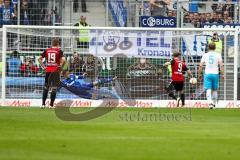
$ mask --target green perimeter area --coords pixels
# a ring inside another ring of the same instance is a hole
[[[78,159],[83,160],[157,160],[162,159],[175,160],[240,160],[240,111],[236,109],[218,109],[214,110],[202,109],[185,109],[150,109],[134,108],[116,109],[109,113],[93,120],[82,122],[73,122],[60,120],[56,116],[54,110],[35,108],[14,108],[0,107],[0,159],[5,160],[30,160],[28,159],[37,160],[66,160],[74,160]],[[70,110],[75,114],[92,110],[88,108],[75,108]],[[150,117],[157,114],[157,118]]]

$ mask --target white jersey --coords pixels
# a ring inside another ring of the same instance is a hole
[[[205,63],[206,67],[205,68],[205,74],[219,74],[219,63],[223,61],[222,60],[221,54],[218,53],[213,51],[211,51],[207,53],[202,56],[201,63]]]

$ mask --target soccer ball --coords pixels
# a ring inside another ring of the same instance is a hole
[[[196,84],[197,83],[197,79],[195,78],[191,78],[189,82],[191,84]]]

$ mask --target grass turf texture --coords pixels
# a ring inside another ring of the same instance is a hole
[[[64,160],[62,159],[74,160],[78,159],[85,160],[130,160],[134,159],[145,160],[173,159],[182,160],[206,160],[223,159],[240,160],[240,111],[235,109],[228,110],[224,109],[209,110],[207,109],[191,109],[191,119],[174,120],[170,119],[153,120],[144,118],[144,116],[148,116],[152,114],[179,115],[188,115],[190,110],[184,109],[116,109],[109,113],[99,118],[90,121],[82,122],[69,122],[58,119],[55,114],[54,110],[34,108],[0,108],[0,159],[4,160],[13,159],[21,159],[44,160],[48,159],[55,160]],[[90,109],[71,109],[75,113],[84,112]],[[135,115],[135,119],[126,118],[126,114],[131,115]],[[142,115],[140,119],[136,118],[138,114]]]

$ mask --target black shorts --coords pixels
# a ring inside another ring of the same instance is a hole
[[[45,78],[45,87],[58,87],[60,84],[60,72],[47,72]]]
[[[173,86],[176,91],[182,91],[184,86],[184,82],[182,81],[173,81],[171,82]]]

